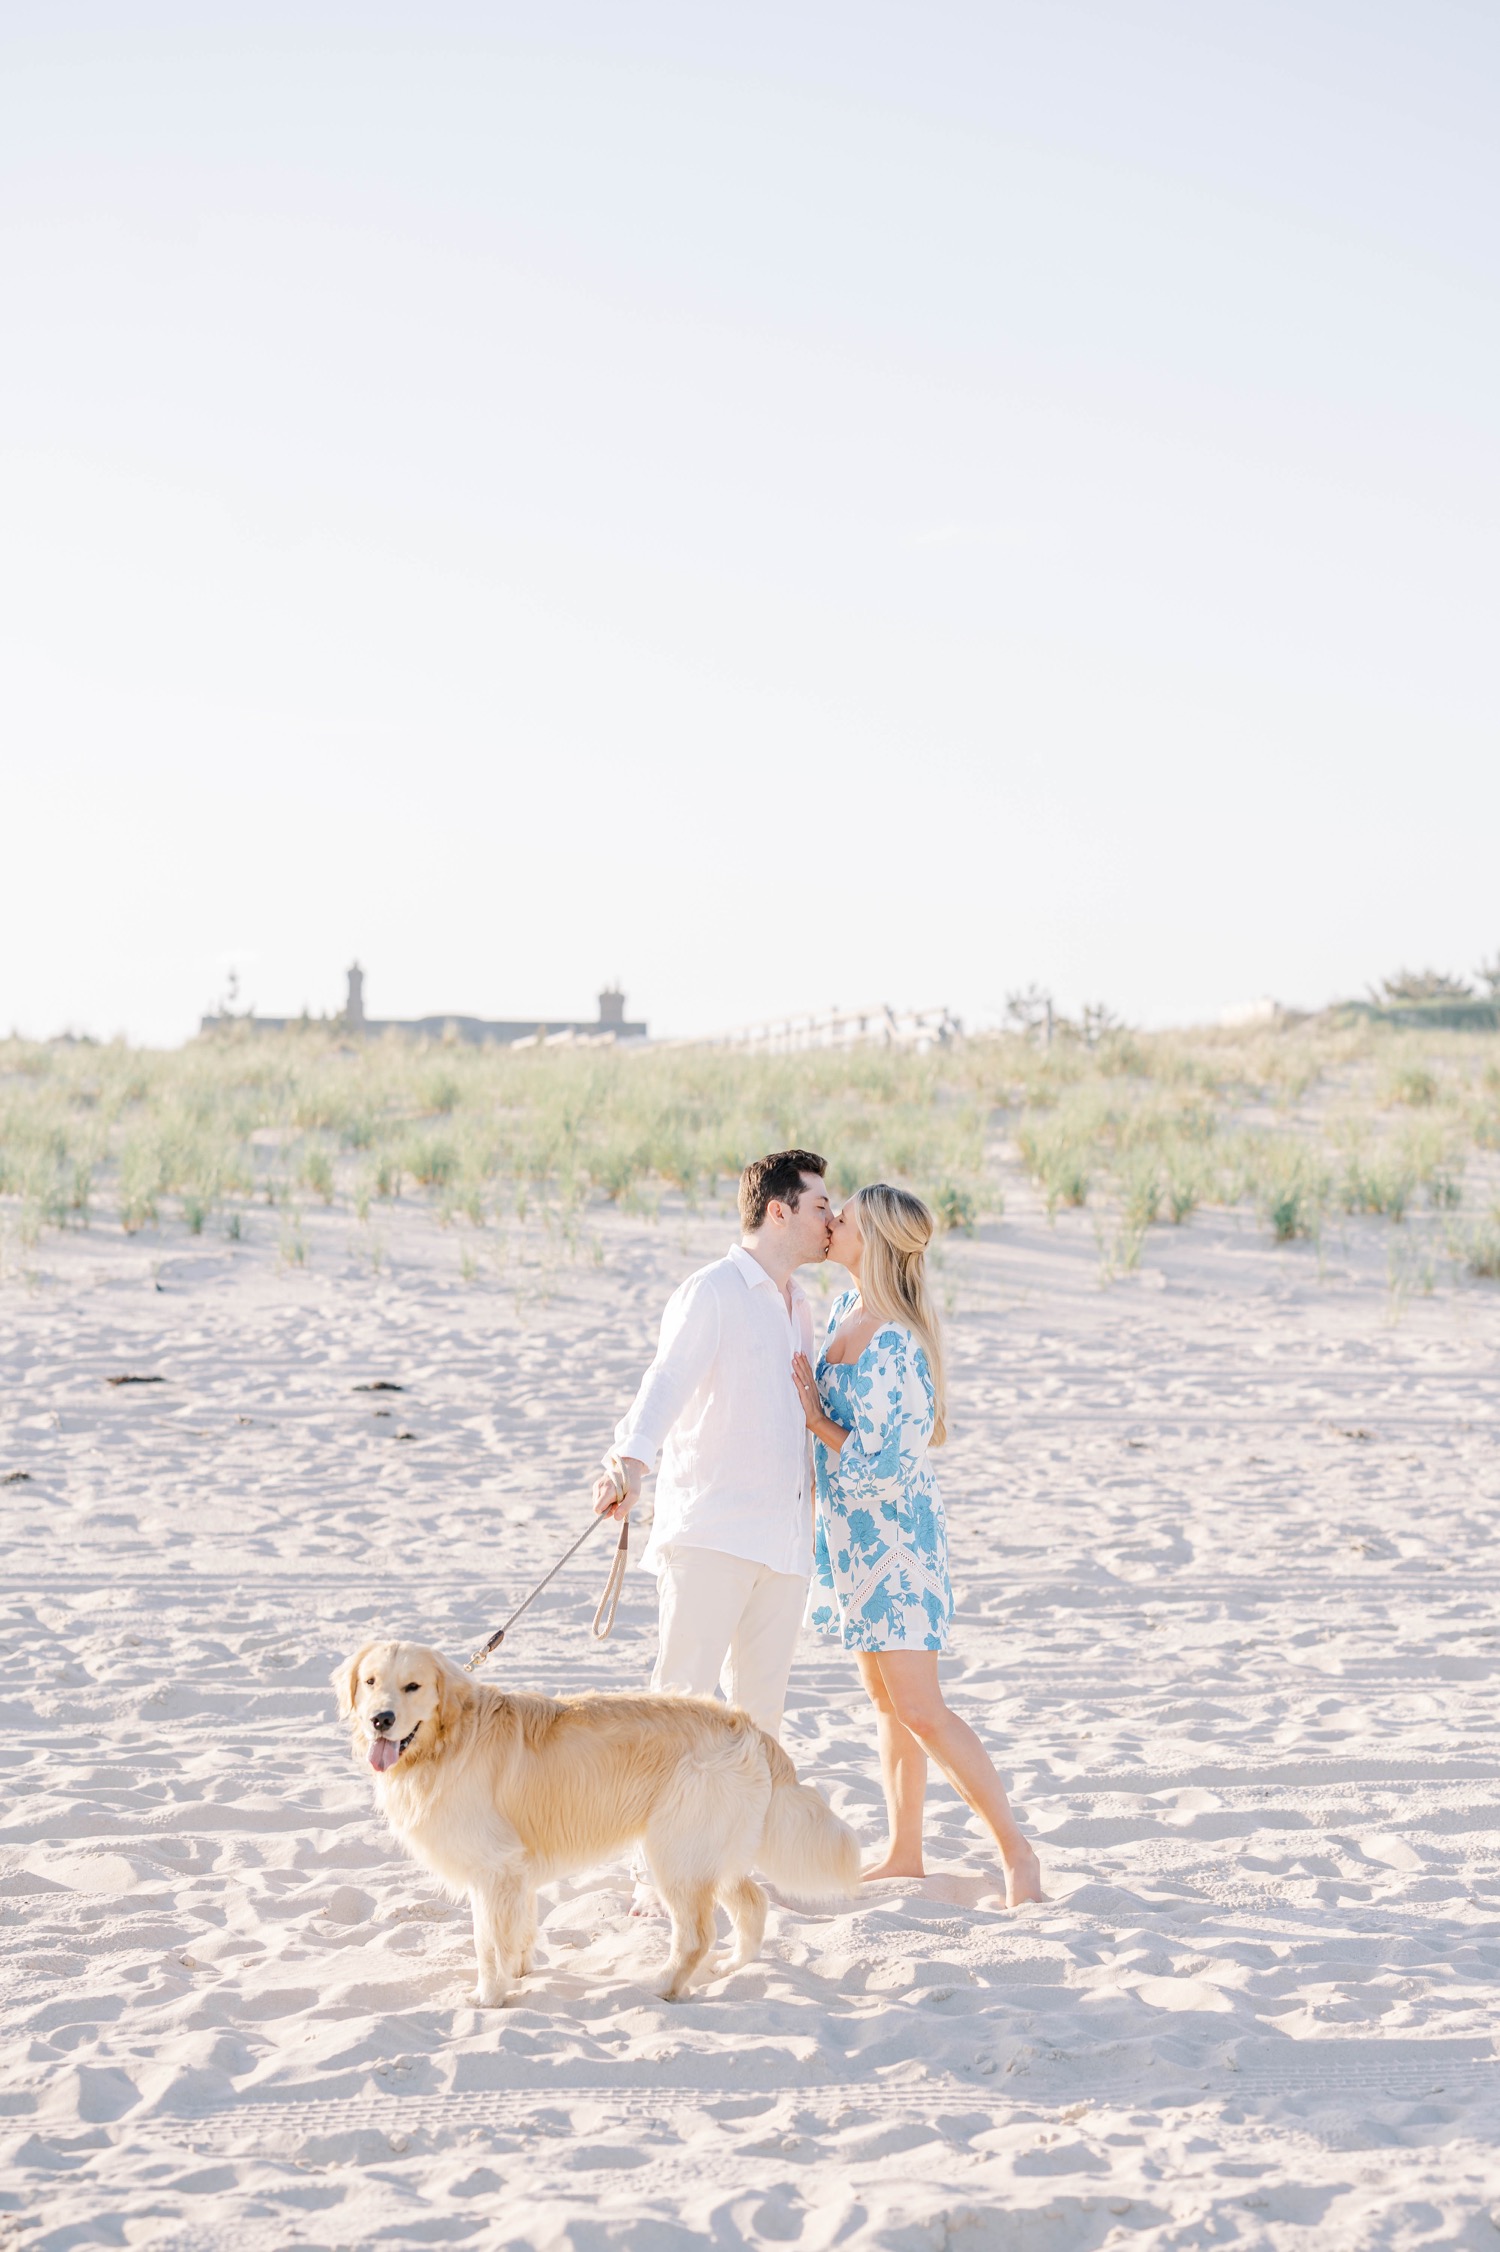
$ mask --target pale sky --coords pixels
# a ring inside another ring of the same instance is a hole
[[[243,997],[274,1013],[337,1008],[356,952],[371,1014],[586,1015],[610,976],[657,1032],[692,1033],[828,1003],[946,1004],[981,1022],[1032,979],[1147,1024],[1204,1018],[1260,994],[1316,1005],[1407,963],[1465,972],[1500,948],[1496,575],[1500,504],[1500,14],[1489,0],[821,0],[159,5],[14,0],[0,19],[0,869],[0,1027],[181,1040],[239,962]]]

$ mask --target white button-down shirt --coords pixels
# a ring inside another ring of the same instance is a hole
[[[673,1544],[709,1548],[806,1578],[812,1567],[812,1516],[809,1437],[790,1366],[794,1352],[812,1353],[812,1322],[806,1295],[793,1278],[790,1310],[781,1290],[749,1252],[735,1244],[725,1258],[695,1272],[674,1292],[663,1314],[658,1349],[629,1412],[615,1431],[615,1452],[651,1465],[660,1451],[654,1522],[643,1562],[659,1570],[662,1552]]]

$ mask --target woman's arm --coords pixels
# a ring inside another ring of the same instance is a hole
[[[908,1416],[907,1384],[910,1356],[908,1334],[893,1324],[876,1331],[861,1358],[851,1393],[853,1423],[838,1463],[838,1481],[844,1497],[872,1507],[886,1502],[898,1491],[902,1473],[903,1440]]]
[[[831,1452],[838,1454],[849,1435],[847,1429],[829,1418],[824,1410],[812,1368],[805,1355],[799,1353],[793,1358],[792,1369],[807,1427]]]

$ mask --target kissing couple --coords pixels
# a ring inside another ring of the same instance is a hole
[[[593,1492],[598,1514],[628,1517],[658,1459],[654,1522],[643,1560],[658,1580],[659,1640],[652,1690],[725,1697],[779,1741],[787,1681],[814,1574],[811,1624],[852,1653],[874,1710],[889,1831],[886,1852],[862,1873],[866,1879],[922,1877],[924,1793],[929,1756],[992,1835],[1012,1907],[1042,1898],[1038,1858],[1014,1819],[1001,1779],[975,1731],[945,1703],[937,1672],[953,1611],[944,1511],[928,1454],[946,1438],[943,1344],[924,1269],[935,1220],[920,1198],[881,1182],[857,1190],[835,1214],[827,1195],[824,1158],[795,1148],[752,1161],[739,1181],[740,1241],[674,1291],[663,1314],[658,1346]],[[846,1267],[854,1286],[834,1300],[821,1349],[815,1352],[811,1309],[796,1272],[828,1258]],[[643,1881],[637,1885],[637,1913],[654,1905]]]

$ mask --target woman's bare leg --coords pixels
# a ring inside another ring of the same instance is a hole
[[[882,1678],[878,1657],[868,1653],[855,1653],[862,1681],[875,1707],[882,1782],[887,1807],[888,1843],[884,1856],[861,1871],[864,1880],[923,1876],[922,1836],[927,1760],[921,1745],[898,1718]]]
[[[879,1671],[884,1698],[877,1700],[877,1711],[888,1705],[897,1725],[937,1762],[949,1781],[992,1833],[1005,1871],[1007,1904],[1012,1907],[1042,1899],[1040,1868],[1035,1852],[1016,1822],[999,1775],[974,1730],[945,1704],[939,1683],[937,1653],[924,1651],[879,1652],[871,1661]]]

